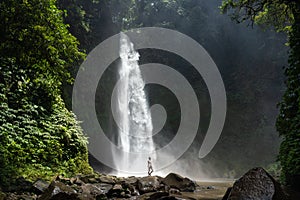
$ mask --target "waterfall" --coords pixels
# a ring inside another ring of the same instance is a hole
[[[137,155],[135,161],[129,160],[126,154],[119,156],[124,160],[120,163],[124,165],[129,165],[133,163],[136,165],[140,164],[145,167],[146,172],[146,163],[147,157],[141,158],[141,154],[149,154],[155,150],[155,148],[152,137],[152,132],[153,128],[150,110],[144,89],[145,84],[141,74],[140,68],[138,64],[139,54],[134,50],[134,46],[129,39],[127,35],[121,32],[120,41],[120,49],[119,53],[121,60],[121,65],[119,69],[119,77],[120,75],[119,86],[117,96],[117,106],[119,118],[118,148],[119,147],[125,152],[135,153]],[[129,169],[132,167],[128,166],[124,169]]]

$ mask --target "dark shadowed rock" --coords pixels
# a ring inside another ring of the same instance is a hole
[[[106,200],[109,199],[105,196],[107,195],[102,194],[97,196],[96,195],[96,200]]]
[[[229,196],[227,191],[223,199],[230,200],[283,200],[287,199],[286,196],[278,183],[262,168],[254,168],[250,170],[238,180],[235,182],[229,194]],[[224,198],[227,194],[229,198]]]
[[[98,183],[98,180],[95,178],[89,178],[88,181],[88,183]]]
[[[80,180],[84,182],[85,183],[96,183],[97,181],[94,174],[90,174],[88,175],[83,175],[79,176]]]
[[[167,197],[162,197],[157,200],[196,200],[193,198],[189,198],[181,197],[169,196],[165,196]]]
[[[231,187],[227,188],[227,189],[224,196],[223,196],[222,200],[227,200],[229,196],[232,189],[232,187]]]
[[[183,177],[179,175],[174,173],[169,173],[162,181],[162,182],[170,187],[179,189],[181,191],[187,192],[191,192],[195,191],[196,187],[196,184],[191,180],[187,178],[183,178]]]
[[[95,200],[96,197],[88,193],[77,193],[79,194],[75,194],[73,195],[75,200]]]
[[[213,186],[207,186],[206,189],[211,190],[217,189]]]
[[[79,185],[80,186],[86,184],[78,177],[74,180],[74,184]]]
[[[6,198],[6,194],[0,190],[0,200],[4,200]]]
[[[157,192],[155,193],[151,195],[150,194],[149,200],[155,200],[159,199],[163,197],[169,196],[169,193],[167,192]]]
[[[97,185],[91,184],[90,183],[88,184],[82,185],[81,188],[81,192],[84,194],[90,194],[94,197],[95,197],[104,193],[102,192],[101,188],[97,187]]]
[[[178,200],[176,197],[172,196],[165,196],[167,197],[162,197],[158,199],[160,200]]]
[[[38,194],[40,194],[46,191],[46,190],[49,186],[51,184],[47,182],[42,180],[37,180],[32,186],[33,193],[34,192]]]
[[[67,200],[78,199],[76,193],[77,193],[74,189],[69,186],[68,186],[61,182],[57,181],[53,181],[43,194],[41,196],[39,199],[40,200]]]
[[[123,185],[117,184],[113,186],[112,190],[123,190],[122,186]]]
[[[26,192],[31,191],[32,187],[32,182],[29,181],[22,177],[19,178],[15,180],[17,181],[12,185],[8,187],[4,188],[2,188],[3,190],[3,192]]]
[[[7,194],[5,198],[1,199],[0,197],[0,200],[36,200],[37,196],[38,195],[33,195],[29,193],[18,194],[16,193],[10,193],[8,194]]]
[[[109,190],[113,188],[113,185],[105,183],[97,183],[92,185],[94,186],[101,190],[101,192],[105,194],[109,192]]]
[[[121,184],[123,189],[126,191],[129,191],[126,193],[128,193],[134,196],[137,196],[139,193],[136,189],[134,185],[136,184],[131,184],[127,182],[124,182]]]
[[[174,194],[181,195],[181,191],[180,193],[179,189],[174,188],[170,188],[169,191],[170,194]]]
[[[73,178],[69,178],[65,177],[62,175],[58,175],[55,180],[63,183],[67,185],[68,185],[72,184],[72,180],[75,179],[79,179],[79,177],[77,176]]]
[[[158,177],[154,176],[150,176],[146,177],[143,177],[138,179],[137,184],[138,189],[141,194],[147,193],[149,192],[153,192],[158,191],[156,190],[160,188],[160,182]]]
[[[138,190],[136,188],[135,186],[133,191],[131,191],[131,195],[134,196],[139,196],[140,194]]]
[[[97,178],[99,182],[104,183],[111,184],[115,184],[116,182],[115,177],[107,175],[103,175],[103,176]]]
[[[132,185],[137,185],[138,178],[133,176],[132,176],[125,178],[124,181],[125,182]]]
[[[130,197],[126,195],[126,194],[130,193],[125,191],[127,190],[124,190],[121,184],[115,184],[112,189],[111,188],[107,194],[107,196],[111,198],[112,197],[125,198],[128,197],[126,198]]]

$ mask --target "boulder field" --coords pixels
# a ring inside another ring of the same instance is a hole
[[[68,178],[61,176],[57,176],[53,181],[49,182],[41,180],[31,183],[21,178],[17,186],[0,191],[0,200],[89,200],[124,199],[147,200],[196,200],[200,199],[239,200],[286,200],[293,199],[284,191],[279,183],[262,168],[257,167],[250,170],[244,175],[233,183],[227,183],[221,187],[217,183],[197,182],[174,173],[170,173],[165,177],[156,176],[136,177],[119,177],[96,173],[89,175],[78,175],[72,178]]]

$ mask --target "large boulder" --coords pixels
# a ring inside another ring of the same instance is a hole
[[[143,177],[138,179],[137,183],[137,187],[140,193],[142,194],[150,192],[154,192],[158,190],[160,187],[160,182],[158,177],[154,176],[150,176],[146,177]]]
[[[254,168],[250,170],[238,180],[235,182],[228,196],[227,200],[283,200],[287,199],[286,195],[285,194],[280,186],[280,184],[273,179],[263,168],[257,167],[259,168]]]
[[[195,191],[196,187],[196,186],[195,182],[187,178],[185,178],[179,175],[174,173],[169,173],[162,181],[163,183],[167,185],[171,188],[174,188],[178,189],[183,192],[191,192]]]
[[[57,181],[53,181],[43,194],[40,196],[39,200],[74,200],[79,199],[76,191],[71,187],[61,182]]]
[[[101,187],[99,187],[99,185],[87,183],[87,184],[82,185],[80,191],[83,194],[87,195],[89,194],[93,196],[94,197],[98,196],[99,195],[104,194]]]

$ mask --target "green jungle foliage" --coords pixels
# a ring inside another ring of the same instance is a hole
[[[300,2],[296,0],[287,1],[283,0],[258,0],[254,1],[246,0],[229,0],[223,1],[222,10],[225,11],[232,11],[231,16],[239,22],[250,20],[252,22],[260,24],[265,24],[269,26],[274,26],[277,31],[287,31],[288,35],[290,49],[289,56],[289,66],[285,68],[286,82],[286,90],[282,100],[279,105],[280,107],[280,113],[278,117],[276,126],[279,133],[283,140],[280,147],[279,160],[282,167],[282,178],[283,182],[294,187],[299,187],[300,175],[300,95],[300,17]]]
[[[32,181],[38,177],[48,179],[59,173],[70,175],[76,173],[86,173],[91,172],[88,162],[87,139],[84,135],[73,113],[67,110],[61,96],[61,86],[64,81],[72,81],[68,69],[86,56],[78,48],[78,40],[68,32],[67,26],[63,22],[63,13],[56,6],[55,0],[47,0],[43,1],[35,0],[7,0],[0,3],[0,76],[0,178],[2,186],[12,185],[16,178],[21,176]]]
[[[287,78],[286,83],[287,88],[282,100],[280,104],[280,113],[277,120],[277,129],[283,138],[280,149],[279,159],[281,163],[283,172],[282,177],[286,183],[299,188],[300,174],[300,8],[299,6],[296,12],[295,10],[295,21],[291,27],[291,31],[289,35],[289,43],[291,50],[290,49],[289,66],[285,70],[285,74]]]

